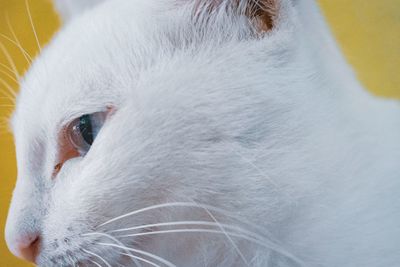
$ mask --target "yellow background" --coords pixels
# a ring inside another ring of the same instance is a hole
[[[350,63],[354,66],[359,77],[366,87],[375,94],[387,97],[395,97],[400,98],[400,43],[400,0],[321,0],[319,1],[338,40]],[[30,266],[14,258],[8,251],[5,244],[3,230],[11,194],[15,181],[16,171],[12,138],[7,131],[4,121],[12,109],[12,102],[6,97],[4,93],[0,93],[0,231],[0,266]],[[33,57],[38,51],[24,0],[0,0],[0,33],[12,38],[12,34],[7,23],[7,17],[23,47]],[[31,12],[40,43],[45,44],[59,27],[59,21],[53,10],[50,0],[29,0]],[[21,74],[27,69],[28,65],[26,60],[17,47],[1,35],[0,42],[6,47],[16,64],[18,70]],[[4,71],[8,72],[2,64],[8,65],[6,58],[0,50],[0,79],[10,84],[13,88],[17,88],[15,82]],[[0,92],[4,92],[5,88],[0,80]]]

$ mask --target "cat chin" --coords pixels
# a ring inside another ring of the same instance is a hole
[[[93,255],[87,255],[87,250],[84,251],[80,249],[75,251],[71,250],[67,250],[64,254],[60,255],[46,255],[44,254],[39,256],[36,263],[38,267],[60,266],[65,267],[75,266],[84,267],[95,267],[99,266],[99,263],[102,267],[107,262],[112,264],[112,266],[116,266],[113,264],[119,264],[122,266],[136,266],[133,263],[131,258],[120,253],[116,251],[112,253],[109,251],[99,251],[93,252],[92,251]],[[100,260],[99,255],[101,258]]]

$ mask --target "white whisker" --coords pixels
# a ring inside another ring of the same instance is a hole
[[[86,253],[96,257],[100,259],[101,261],[105,263],[107,267],[111,267],[111,266],[104,258],[99,255],[95,253],[82,248],[81,249],[82,251]]]
[[[238,151],[235,149],[231,147],[231,150],[244,161],[256,170],[260,174],[266,179],[270,182],[270,184],[274,186],[274,187],[280,191],[279,188],[279,187],[273,179],[268,175],[264,172],[256,165],[250,160],[244,156]]]
[[[225,234],[224,232],[220,230],[210,229],[192,228],[188,228],[190,229],[181,229],[163,230],[144,232],[137,233],[131,234],[118,235],[115,237],[119,238],[134,237],[152,235],[162,234],[173,233],[204,233],[221,234]],[[253,241],[256,243],[261,243],[260,241],[244,235],[230,231],[229,230],[228,234],[233,236],[236,237],[242,238],[246,240]]]
[[[225,230],[225,229],[223,226],[208,209],[204,208],[204,209],[208,214],[211,218],[211,219],[215,221],[218,226],[225,234],[225,235],[232,245],[237,252],[240,257],[246,265],[247,266],[249,267],[249,264],[247,260],[239,248],[233,240]],[[195,201],[194,203],[197,205],[197,204]]]
[[[9,125],[9,119],[5,117],[0,117],[0,126],[8,127]]]
[[[175,265],[168,261],[154,254],[141,250],[130,248],[123,246],[113,244],[109,243],[105,243],[99,242],[101,243],[97,243],[98,245],[109,246],[122,249],[124,250],[128,250],[136,253],[144,255],[159,261],[170,267],[176,267]]]
[[[268,233],[266,230],[252,223],[246,222],[242,219],[235,216],[224,210],[211,206],[203,204],[197,204],[182,202],[174,202],[170,203],[159,204],[137,210],[117,217],[109,220],[101,224],[97,227],[101,227],[113,222],[120,220],[124,218],[148,211],[165,207],[186,207],[205,208],[212,211],[226,215],[252,227],[259,230],[264,233]],[[294,261],[302,264],[302,261],[295,256],[281,248],[272,238],[268,237],[270,239],[262,239],[266,242],[264,244],[257,240],[251,240],[254,242],[268,249],[272,250],[293,260]]]
[[[106,237],[107,238],[113,241],[117,244],[121,246],[125,246],[122,242],[117,239],[109,234],[105,233],[95,232],[90,233],[82,234],[82,236],[93,236],[93,235]],[[136,262],[134,257],[130,252],[130,251],[126,249],[127,254],[133,256],[131,257],[133,261],[136,265],[141,266],[138,262]]]
[[[16,92],[14,90],[6,81],[1,78],[0,79],[0,83],[1,83],[5,86],[7,90],[6,92],[10,94],[8,96],[12,97],[10,98],[14,100],[17,96]],[[14,102],[16,101],[12,101]]]
[[[15,104],[15,101],[13,97],[9,94],[7,93],[9,92],[2,90],[4,91],[0,91],[0,94],[1,92],[4,96],[4,99],[6,99],[10,101],[11,102],[13,103],[11,104]]]
[[[73,266],[76,267],[76,263],[75,262],[70,255],[67,255]]]
[[[174,226],[186,226],[190,225],[199,226],[222,227],[233,231],[239,232],[248,236],[256,239],[260,237],[260,236],[255,233],[246,230],[239,227],[221,223],[210,222],[204,221],[172,221],[174,222],[159,223],[143,225],[133,227],[114,230],[107,232],[110,233],[114,233],[112,234],[123,232],[143,229],[155,227]]]
[[[21,79],[20,78],[18,71],[16,67],[15,63],[10,54],[2,42],[0,42],[0,51],[1,49],[11,67],[15,75],[17,80]]]
[[[142,261],[156,267],[161,267],[161,266],[153,262],[148,260],[141,257],[132,255],[132,254],[121,253],[119,254],[124,255],[129,257],[133,257],[138,260]]]
[[[127,213],[114,218],[107,221],[97,226],[98,227],[102,227],[113,222],[135,215],[148,211],[162,208],[171,207],[177,207],[198,208],[205,209],[222,214],[238,221],[244,224],[251,226],[255,229],[258,229],[260,232],[267,233],[267,230],[252,223],[239,218],[230,212],[211,206],[205,204],[201,204],[189,202],[173,202],[169,203],[158,204]]]
[[[203,233],[228,235],[252,242],[269,250],[271,250],[286,257],[291,259],[296,262],[301,263],[301,260],[296,257],[290,253],[283,250],[278,246],[274,244],[269,242],[265,243],[261,241],[251,237],[238,233],[230,231],[223,232],[223,231],[212,229],[203,229],[199,228],[195,229],[193,228],[191,229],[184,229],[162,230],[158,231],[144,232],[132,234],[121,235],[115,236],[118,238],[136,237],[140,236],[155,235],[159,234],[180,233]]]
[[[20,51],[24,57],[28,64],[31,64],[32,60],[31,56],[28,53],[21,45],[19,42],[20,41],[15,41],[6,35],[5,35],[1,33],[0,36],[7,40],[8,41],[16,46]]]
[[[0,72],[7,76],[9,78],[17,84],[19,83],[15,78],[15,77],[8,72],[4,70],[1,70],[0,68]]]
[[[89,259],[88,260],[94,264],[99,267],[102,267],[100,264],[93,260]],[[75,263],[74,266],[75,267]]]
[[[12,103],[10,104],[15,106],[16,102],[15,104],[15,99],[12,94],[9,93],[8,90],[0,90],[0,93],[3,94],[4,98],[5,99],[6,99]],[[0,82],[1,84],[1,80]]]
[[[38,47],[39,51],[43,50],[41,48],[41,47],[38,37],[37,32],[34,25],[30,9],[29,5],[29,1],[27,0],[25,0],[25,3],[26,7],[30,22],[31,26],[32,29],[35,37],[36,43]]]
[[[266,230],[250,222],[245,221],[228,212],[218,208],[211,206],[203,204],[196,204],[184,202],[174,202],[170,203],[159,204],[144,208],[116,217],[105,222],[99,225],[98,227],[101,227],[111,223],[125,218],[131,216],[139,214],[148,211],[161,208],[168,207],[191,207],[200,208],[204,209],[205,208],[212,211],[223,214],[238,221],[253,227],[254,228],[259,230],[264,233],[268,233]],[[280,246],[275,243],[273,239],[269,237],[269,240],[263,240],[267,243],[262,243],[257,240],[253,240],[260,245],[276,252],[291,259],[296,262],[302,264],[301,260],[295,256],[281,248]],[[143,235],[143,233],[140,234]]]
[[[9,29],[14,39],[14,40],[11,39],[7,36],[3,34],[2,33],[3,38],[5,38],[17,46],[20,50],[28,64],[31,64],[32,62],[32,58],[29,54],[23,47],[13,28],[9,19],[8,14],[6,14],[6,21]]]
[[[1,135],[5,134],[9,134],[11,133],[7,126],[3,125],[0,124],[0,133]]]
[[[4,68],[11,73],[15,75],[15,74],[13,70],[14,69],[12,69],[8,66],[2,63],[0,63],[0,66]],[[17,78],[16,75],[15,78]]]

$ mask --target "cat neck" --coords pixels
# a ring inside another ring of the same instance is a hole
[[[349,112],[354,113],[358,120],[363,121],[360,123],[366,125],[365,132],[369,129],[376,130],[383,137],[394,145],[398,143],[400,136],[400,105],[397,100],[384,99],[371,95],[368,91],[358,80],[353,70],[344,57],[329,28],[315,0],[296,1],[299,19],[302,25],[301,30],[304,37],[304,44],[303,48],[308,50],[308,56],[314,60],[315,65],[324,78],[327,79],[332,95],[338,96],[346,101],[350,109]]]
[[[313,106],[319,106],[315,109],[323,113],[320,123],[326,123],[325,128],[330,129],[330,133],[319,133],[325,136],[331,135],[331,139],[341,143],[339,154],[337,158],[339,167],[345,162],[351,162],[355,159],[353,155],[357,155],[357,163],[353,168],[362,167],[366,170],[365,176],[374,176],[381,179],[383,175],[387,177],[400,177],[400,103],[395,100],[380,98],[371,94],[358,80],[351,67],[347,62],[334,39],[315,1],[311,0],[305,0],[295,2],[298,19],[301,23],[297,28],[298,45],[303,57],[300,62],[309,62],[318,80],[314,85],[314,93],[320,94],[319,103],[313,102]],[[352,165],[347,168],[352,169]]]

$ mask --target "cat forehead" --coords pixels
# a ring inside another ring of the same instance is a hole
[[[45,124],[52,126],[62,118],[72,118],[85,107],[86,112],[94,111],[111,100],[115,100],[124,88],[124,83],[131,85],[135,82],[136,74],[155,62],[167,62],[175,52],[185,46],[200,43],[205,46],[194,46],[195,54],[204,54],[202,58],[197,56],[195,61],[190,53],[174,67],[187,70],[187,65],[206,65],[212,62],[229,69],[240,68],[246,61],[247,54],[254,56],[268,53],[264,47],[251,50],[252,43],[244,41],[241,46],[235,41],[240,41],[249,29],[245,23],[213,23],[211,27],[196,32],[194,25],[189,25],[194,17],[190,10],[193,6],[177,8],[170,4],[175,1],[135,1],[118,0],[106,2],[70,21],[44,50],[28,72],[22,85],[13,121],[34,125]],[[228,49],[219,48],[219,41],[225,38],[234,40]],[[187,80],[187,77],[172,75],[173,79]],[[226,63],[236,58],[236,62]]]
[[[146,22],[150,16],[152,10],[149,5],[138,5],[134,8],[125,5],[130,1],[121,1],[121,5],[100,6],[86,13],[67,24],[43,50],[41,54],[34,62],[22,81],[16,109],[12,118],[12,125],[17,125],[17,121],[32,115],[39,119],[47,120],[56,113],[40,112],[56,106],[58,111],[66,107],[72,112],[76,108],[72,105],[81,103],[90,106],[96,95],[96,90],[102,90],[102,96],[109,99],[113,95],[112,77],[123,75],[120,68],[125,68],[133,62],[139,62],[131,58],[139,55],[139,47],[149,47],[157,43],[149,43],[149,38],[145,38],[146,33],[157,30],[155,26]],[[95,101],[100,101],[97,97]]]

